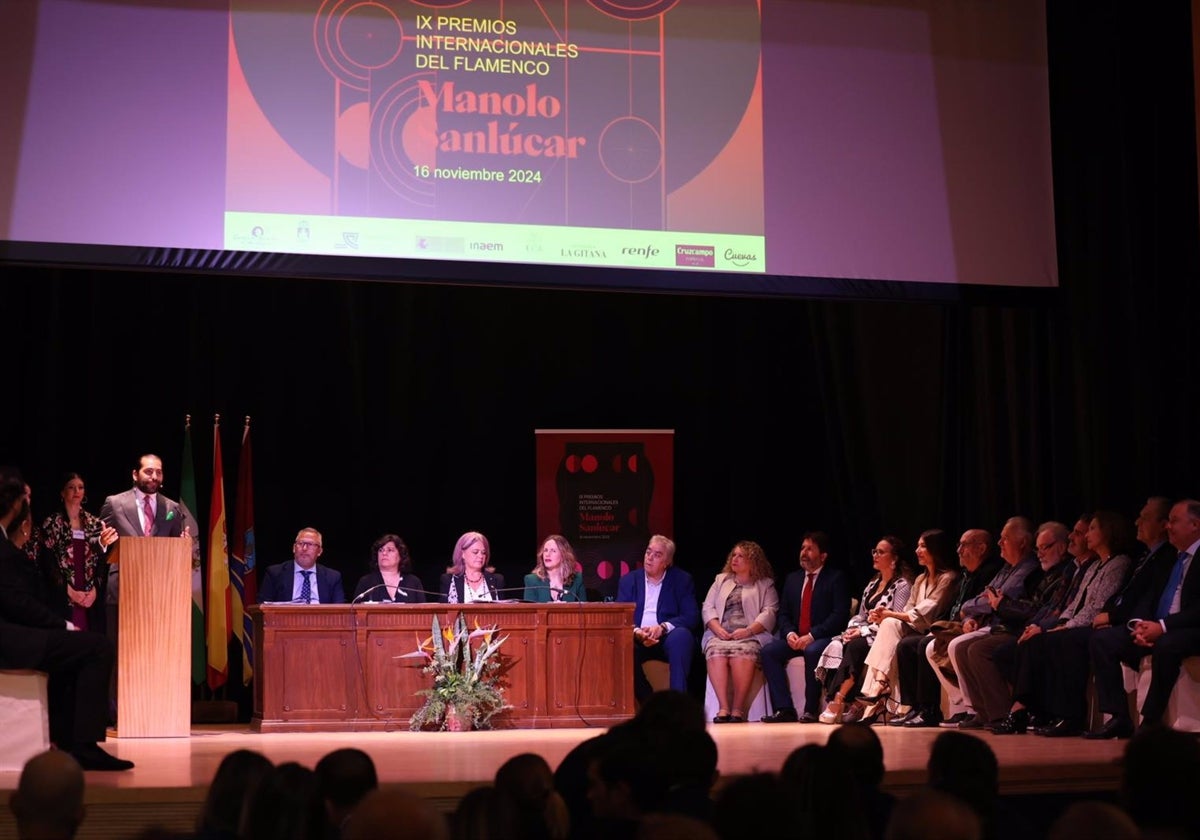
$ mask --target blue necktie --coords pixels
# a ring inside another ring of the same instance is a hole
[[[1155,618],[1161,620],[1168,616],[1176,592],[1181,584],[1184,564],[1189,556],[1186,551],[1181,551],[1171,571],[1167,584],[1160,597]]]
[[[311,576],[313,571],[309,570],[300,570],[303,578],[300,595],[300,599],[307,604],[311,603],[312,599]]]

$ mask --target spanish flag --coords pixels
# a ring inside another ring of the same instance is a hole
[[[219,432],[219,414],[214,420],[213,482],[210,511],[209,548],[207,571],[207,608],[205,613],[206,627],[208,686],[214,690],[226,683],[228,675],[228,645],[231,638],[231,599],[221,450]]]

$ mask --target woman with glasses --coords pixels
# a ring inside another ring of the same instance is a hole
[[[372,544],[371,553],[374,569],[359,579],[353,598],[354,603],[366,602],[425,603],[424,585],[412,571],[412,561],[407,545],[397,534],[384,534]]]
[[[829,702],[819,718],[822,723],[831,724],[869,719],[873,721],[876,712],[870,706],[881,700],[880,696],[860,696],[865,672],[865,660],[879,627],[879,622],[870,620],[877,608],[903,609],[908,602],[911,586],[902,557],[903,544],[898,537],[887,535],[880,539],[872,552],[875,574],[865,587],[858,611],[839,638],[831,640],[817,666],[816,673],[824,681]]]
[[[908,602],[902,607],[878,607],[869,618],[879,623],[879,631],[866,659],[867,672],[864,682],[864,691],[869,694],[889,694],[881,688],[905,690],[896,675],[896,650],[902,638],[928,633],[933,622],[943,617],[953,601],[959,576],[952,539],[941,529],[931,529],[923,532],[918,538],[916,554],[921,571],[914,582]],[[921,709],[913,703],[910,711],[900,719],[912,719]],[[888,722],[900,725],[897,720]]]

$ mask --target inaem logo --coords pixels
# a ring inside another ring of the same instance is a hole
[[[359,246],[360,233],[355,231],[353,232],[344,231],[342,234],[342,244],[349,248],[358,250]]]
[[[296,237],[298,241],[309,241],[311,237],[311,231],[309,223],[307,220],[300,220],[297,226],[296,233]]]

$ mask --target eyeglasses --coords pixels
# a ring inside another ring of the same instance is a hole
[[[891,553],[891,549],[880,549],[876,548],[871,550],[871,554],[874,556],[889,554]]]
[[[1040,545],[1035,547],[1038,553],[1042,553],[1047,552],[1053,548],[1059,543],[1054,542],[1044,545]]]
[[[299,548],[320,548],[320,543],[312,541],[306,540],[299,540],[294,543],[294,545]]]

